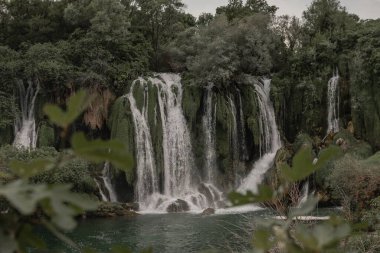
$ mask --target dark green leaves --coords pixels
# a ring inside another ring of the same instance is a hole
[[[67,107],[66,111],[61,109],[58,105],[45,105],[44,110],[45,113],[53,123],[65,129],[84,111],[91,102],[91,99],[84,90],[78,92],[74,95],[69,98],[67,102]]]
[[[248,190],[246,194],[242,194],[237,192],[233,192],[229,194],[229,199],[233,205],[242,205],[252,203],[260,203],[272,200],[274,196],[274,192],[273,191],[269,186],[263,185],[259,185],[257,193],[251,193],[253,192],[249,191]]]
[[[317,197],[309,196],[306,202],[301,205],[300,207],[292,209],[289,214],[289,218],[293,218],[299,216],[307,215],[315,209],[318,203],[318,199]]]
[[[20,177],[24,178],[28,178],[32,177],[45,170],[51,169],[54,164],[51,160],[45,159],[37,159],[35,160],[30,161],[32,162],[11,161],[9,165],[13,172]]]
[[[43,184],[33,185],[35,184],[29,184],[23,180],[17,180],[6,185],[0,188],[0,195],[6,197],[13,207],[15,207],[18,211],[24,215],[32,215],[36,210],[38,205],[41,205],[43,211],[51,217],[51,221],[59,228],[65,230],[73,229],[76,224],[74,217],[86,210],[93,210],[97,207],[95,203],[70,191],[71,186],[65,185],[58,185],[50,186]]]
[[[291,182],[295,182],[301,180],[305,178],[314,172],[315,169],[312,163],[312,152],[311,147],[303,147],[293,158],[292,167],[286,164],[282,166],[281,171],[282,175],[287,181]]]
[[[108,161],[118,167],[126,170],[132,167],[133,163],[133,159],[128,153],[123,143],[115,140],[105,141],[102,140],[88,141],[83,133],[75,133],[72,138],[72,147],[76,155],[83,158],[93,162],[99,162]]]
[[[285,181],[290,182],[296,182],[305,179],[317,170],[321,168],[329,161],[340,154],[340,148],[332,146],[322,151],[316,163],[313,163],[312,151],[311,147],[307,147],[302,148],[294,157],[292,161],[292,168],[287,164],[282,165],[281,170],[282,176]]]

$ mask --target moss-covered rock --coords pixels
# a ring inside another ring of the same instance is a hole
[[[131,154],[135,154],[134,133],[134,127],[133,122],[132,115],[127,97],[124,96],[117,99],[111,109],[111,114],[109,119],[108,124],[111,134],[111,139],[116,139],[123,143],[126,147],[127,151]],[[131,172],[126,175],[127,180],[131,185],[135,179],[135,175],[132,169]]]
[[[38,135],[37,146],[40,147],[50,147],[55,145],[55,133],[54,128],[46,123],[42,123],[39,127],[38,131]]]
[[[86,213],[86,217],[93,218],[102,218],[121,217],[135,217],[139,215],[136,211],[131,205],[124,203],[118,203],[102,202],[95,211],[88,212]]]

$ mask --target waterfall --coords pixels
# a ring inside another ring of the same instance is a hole
[[[252,170],[239,187],[237,191],[244,192],[248,190],[256,192],[258,185],[262,182],[264,174],[270,169],[273,163],[276,153],[281,146],[280,136],[276,122],[273,105],[270,99],[270,90],[271,80],[267,79],[263,79],[263,80],[255,82],[254,86],[256,91],[260,114],[260,118],[259,123],[261,135],[260,146],[260,152],[261,158],[257,161],[255,163]]]
[[[233,160],[236,161],[239,159],[239,148],[238,137],[237,118],[237,112],[235,104],[231,97],[228,97],[228,102],[230,106],[231,114],[232,118],[230,124],[231,122],[231,126],[230,128],[231,130],[230,135],[230,139],[233,155]]]
[[[239,108],[239,118],[241,135],[240,140],[242,140],[241,145],[240,143],[241,151],[241,152],[243,160],[248,160],[248,153],[246,143],[245,141],[246,139],[245,123],[244,119],[243,106],[241,94],[240,90],[238,89]]]
[[[140,204],[143,207],[147,206],[150,201],[150,197],[154,194],[158,192],[158,181],[151,135],[148,123],[148,102],[149,90],[146,81],[141,78],[133,82],[127,97],[130,103],[130,108],[132,113],[134,126],[136,150],[136,162],[137,180],[135,189],[136,199]],[[134,89],[138,85],[142,86],[144,90],[144,103],[141,111],[137,108],[136,101],[133,95]]]
[[[306,181],[306,182],[303,187],[302,190],[298,205],[298,207],[300,207],[308,200],[309,192],[309,181]]]
[[[210,173],[207,177],[206,183],[201,183],[201,177],[195,166],[190,134],[182,107],[183,89],[180,76],[176,74],[161,73],[146,79],[140,78],[133,82],[130,91],[126,96],[129,100],[135,131],[136,159],[136,169],[137,179],[135,187],[135,198],[139,202],[141,210],[147,212],[166,212],[174,205],[180,205],[187,206],[187,210],[197,211],[209,207],[217,207],[222,198],[222,194],[213,184],[216,171],[211,166],[215,166],[215,147],[215,119],[212,115],[216,108],[212,108],[212,93],[210,88],[206,100],[206,115],[203,124],[209,129],[210,133],[206,133],[207,137],[205,141],[210,149],[207,155],[208,164],[210,164]],[[149,96],[153,95],[148,92],[150,86],[157,88],[156,105],[149,105],[154,107],[155,119],[149,121],[148,106]],[[151,130],[160,127],[162,131],[162,150],[155,150],[152,141]],[[133,92],[137,86],[143,87],[143,105],[140,111],[137,107]],[[155,158],[161,156],[156,152],[162,152],[163,170],[161,175],[162,187],[158,175]],[[154,126],[148,126],[150,121]]]
[[[158,101],[163,133],[163,141],[162,145],[164,157],[164,172],[165,176],[164,185],[164,194],[170,196],[181,196],[192,190],[192,175],[191,171],[194,166],[190,135],[182,109],[182,97],[183,91],[180,76],[175,74],[160,74],[159,77],[163,80],[161,81],[158,77],[150,80],[157,86],[159,91]]]
[[[216,182],[217,166],[216,155],[216,142],[215,138],[216,134],[216,102],[213,106],[213,94],[212,89],[213,85],[209,85],[206,89],[205,100],[204,112],[202,120],[203,129],[205,136],[204,143],[205,141],[205,161],[204,170],[206,173],[206,181],[215,184]]]
[[[26,90],[23,81],[18,81],[17,84],[19,93],[20,113],[16,118],[14,130],[15,134],[15,138],[13,144],[17,148],[21,148],[32,149],[36,147],[37,140],[37,136],[34,112],[36,98],[39,92],[40,88],[38,81],[35,88],[32,81],[28,81],[28,86]]]
[[[117,202],[117,196],[111,181],[111,175],[110,166],[109,162],[106,162],[103,169],[101,178],[105,187],[108,192],[108,196],[107,201],[112,202]],[[107,195],[102,191],[104,190],[100,190],[103,199],[103,195]]]
[[[328,126],[327,133],[335,133],[339,131],[339,100],[340,100],[338,87],[339,81],[339,74],[337,69],[336,71],[333,75],[333,77],[329,80],[328,85],[328,116],[327,120],[328,122]]]
[[[99,190],[101,197],[101,198],[103,202],[107,202],[109,201],[107,196],[105,192],[103,190],[99,182],[95,179],[94,180]]]

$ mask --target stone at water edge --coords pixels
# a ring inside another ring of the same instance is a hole
[[[177,200],[168,206],[166,211],[169,213],[175,213],[186,212],[190,210],[190,208],[187,202],[183,200],[179,199],[177,199]]]
[[[215,209],[211,208],[209,208],[205,209],[202,213],[202,216],[206,216],[210,215],[215,214]]]

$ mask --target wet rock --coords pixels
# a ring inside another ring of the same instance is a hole
[[[215,209],[211,208],[209,208],[205,209],[202,213],[202,216],[206,216],[210,215],[215,214]]]
[[[175,213],[186,212],[190,210],[190,208],[187,202],[183,200],[179,199],[176,200],[176,201],[171,204],[167,207],[167,212],[170,213]]]
[[[139,209],[139,203],[122,203],[122,206],[126,209],[130,211],[138,211]]]
[[[340,146],[345,142],[343,138],[340,138],[336,141],[336,145]]]
[[[95,211],[88,212],[86,213],[86,217],[93,218],[99,218],[120,217],[133,217],[139,215],[135,211],[131,209],[131,205],[133,205],[134,204],[118,203],[102,202]]]

